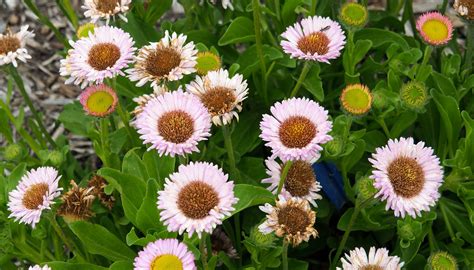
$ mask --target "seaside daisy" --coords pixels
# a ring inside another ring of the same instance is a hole
[[[341,258],[342,268],[337,267],[338,270],[399,270],[403,267],[404,263],[400,262],[400,258],[396,256],[389,256],[388,249],[382,248],[376,249],[375,247],[371,247],[368,254],[366,252],[364,248],[356,248],[353,250],[351,250],[349,254],[345,254],[345,258]]]
[[[29,54],[27,49],[25,48],[26,42],[34,37],[34,34],[28,30],[29,25],[26,25],[21,27],[20,31],[16,33],[12,33],[9,29],[6,34],[0,34],[0,66],[12,63],[16,68],[18,64],[17,61],[18,60],[25,62],[32,57]]]
[[[304,199],[310,202],[313,206],[317,206],[315,199],[316,200],[322,199],[322,196],[318,193],[321,189],[321,184],[317,181],[315,173],[312,167],[312,162],[301,160],[297,160],[292,163],[290,167],[280,194],[287,199],[291,198],[291,197]],[[266,172],[269,177],[262,180],[262,183],[271,184],[267,189],[271,191],[275,194],[277,191],[282,171],[286,163],[278,163],[275,159],[269,158],[265,162],[267,168]]]
[[[102,18],[106,19],[106,24],[108,24],[111,18],[117,15],[123,20],[127,23],[127,19],[125,13],[129,10],[129,6],[132,1],[130,0],[85,0],[82,8],[86,10],[84,13],[84,17],[90,17],[92,22],[94,23],[98,20]]]
[[[427,103],[428,99],[428,92],[423,82],[419,82],[415,80],[408,82],[403,85],[400,91],[400,98],[403,104],[408,108],[417,111],[421,111]]]
[[[148,45],[141,48],[135,58],[135,64],[133,68],[127,70],[128,76],[131,81],[137,81],[136,86],[140,87],[151,81],[152,88],[157,88],[162,81],[173,81],[180,80],[185,75],[190,74],[195,72],[196,59],[197,51],[193,42],[186,43],[187,36],[182,34],[178,34],[174,32],[170,35],[167,30],[164,37],[158,42],[153,42]]]
[[[234,205],[239,200],[234,195],[234,185],[233,181],[228,181],[228,175],[215,165],[207,162],[192,162],[187,165],[180,165],[177,172],[170,175],[165,181],[164,190],[158,192],[158,209],[161,209],[160,216],[161,220],[167,227],[169,231],[182,233],[186,231],[190,237],[195,233],[201,238],[202,233],[211,233],[216,226],[221,224],[223,219],[230,216],[234,209]]]
[[[342,22],[343,23],[348,26],[357,27],[361,27],[365,25],[367,21],[368,17],[368,11],[366,7],[356,2],[347,2],[341,7],[339,17]]]
[[[474,18],[474,1],[470,0],[455,0],[453,6],[455,10],[459,13],[459,15],[463,16],[469,19],[469,20],[473,20]]]
[[[393,209],[396,217],[403,217],[407,214],[415,218],[421,215],[421,211],[430,211],[430,206],[434,206],[441,195],[438,190],[443,181],[443,170],[440,164],[439,158],[435,156],[432,147],[425,147],[425,142],[419,142],[415,144],[413,138],[400,138],[393,140],[389,140],[387,145],[376,149],[376,151],[369,160],[372,164],[373,170],[371,178],[375,180],[374,185],[379,192],[375,195],[386,202],[386,209]]]
[[[53,270],[47,265],[42,266],[38,265],[33,265],[35,266],[31,266],[27,269],[30,270]]]
[[[30,225],[34,228],[40,220],[43,210],[50,209],[50,206],[54,203],[54,199],[58,197],[62,188],[57,187],[60,177],[57,170],[51,167],[38,167],[40,168],[30,170],[22,177],[15,190],[11,191],[9,194],[8,210],[12,213],[8,216],[13,218],[17,221]]]
[[[275,103],[270,109],[272,114],[265,114],[260,124],[261,133],[260,137],[268,143],[264,144],[272,149],[272,158],[279,157],[282,161],[295,160],[299,159],[304,160],[310,160],[319,158],[322,149],[321,145],[333,139],[328,133],[332,130],[332,123],[328,119],[328,112],[316,102],[312,101],[307,98],[293,98]]]
[[[143,108],[142,112],[138,114],[134,122],[141,139],[146,143],[152,144],[147,150],[156,149],[160,155],[184,155],[195,151],[199,152],[198,146],[199,141],[205,140],[210,136],[211,120],[209,113],[198,98],[188,93],[180,91],[168,92],[153,98],[147,102]]]
[[[308,241],[312,235],[312,237],[318,237],[318,232],[313,228],[317,214],[310,208],[308,201],[297,198],[292,198],[286,199],[282,196],[280,194],[275,206],[268,204],[259,207],[262,211],[266,213],[266,219],[259,227],[260,232],[267,234],[274,232],[279,237],[283,237],[285,241],[295,246],[299,245],[302,241]]]
[[[81,94],[79,98],[84,110],[90,115],[98,117],[104,117],[114,112],[118,102],[118,98],[114,90],[106,85],[102,84],[98,85],[90,86],[84,90]]]
[[[293,58],[329,63],[329,60],[334,59],[340,56],[341,51],[345,44],[345,36],[340,24],[328,18],[324,18],[319,16],[312,16],[304,19],[287,28],[287,29],[281,36],[285,39],[280,42],[283,50]]]
[[[456,270],[458,269],[458,265],[455,257],[448,253],[444,251],[437,251],[433,253],[432,253],[428,259],[428,264],[427,262],[428,269],[433,270]]]
[[[133,60],[134,46],[134,42],[129,34],[116,27],[108,26],[103,26],[94,28],[94,33],[90,32],[88,37],[79,39],[77,42],[70,41],[72,49],[69,50],[66,58],[61,61],[61,65],[60,72],[62,76],[71,76],[66,80],[66,84],[72,83],[79,84],[83,87],[87,85],[102,83],[105,79],[114,77],[118,75],[125,75],[122,70],[130,64]]]
[[[364,85],[360,84],[352,84],[343,89],[340,98],[340,102],[343,109],[348,113],[354,116],[361,116],[367,113],[371,109],[372,105],[372,95],[368,87]]]
[[[193,270],[197,269],[194,260],[194,256],[185,244],[180,242],[176,239],[160,239],[147,244],[134,260],[134,270],[163,270],[167,269],[172,270]]]
[[[238,120],[238,114],[242,109],[241,103],[246,99],[248,94],[247,81],[243,79],[242,75],[238,74],[230,78],[227,70],[221,69],[220,70],[208,72],[206,76],[201,77],[199,76],[192,82],[186,86],[187,91],[199,97],[201,101],[210,113],[212,118],[212,122],[216,125],[228,125],[235,116]]]
[[[416,23],[416,27],[421,36],[425,42],[429,44],[434,46],[447,44],[451,40],[453,31],[453,26],[451,20],[446,16],[438,12],[430,12],[426,13],[419,17]]]
[[[150,94],[146,94],[133,98],[133,101],[138,104],[132,112],[135,116],[141,113],[146,104],[152,99],[157,97],[162,94],[168,92],[168,88],[164,85],[159,85],[152,90],[154,91]]]
[[[199,52],[197,55],[196,61],[197,63],[195,67],[196,68],[196,72],[200,75],[206,75],[207,73],[211,71],[215,71],[220,69],[222,65],[222,62],[220,56],[215,54],[214,53],[209,51],[204,51],[206,52]]]

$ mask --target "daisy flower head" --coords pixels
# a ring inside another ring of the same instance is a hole
[[[179,90],[172,92],[168,92],[153,98],[147,102],[143,108],[142,112],[138,114],[134,123],[141,138],[145,144],[150,143],[151,145],[147,150],[156,149],[160,155],[168,155],[172,156],[179,155],[184,155],[193,152],[200,152],[197,146],[200,141],[205,140],[210,136],[211,118],[207,110],[198,98],[188,93]]]
[[[99,84],[108,78],[113,78],[118,75],[125,75],[122,69],[126,67],[133,61],[134,47],[134,42],[130,35],[121,29],[111,26],[103,26],[94,28],[94,33],[90,32],[88,37],[82,38],[75,42],[70,41],[72,49],[68,52],[68,56],[61,61],[61,65],[60,72],[62,76],[69,76],[65,83],[70,83],[79,84],[83,87],[93,84]]]
[[[362,116],[369,112],[372,106],[372,102],[373,98],[369,88],[367,86],[360,84],[353,84],[346,86],[343,90],[339,99],[342,107],[344,111],[353,116]]]
[[[82,92],[79,98],[82,105],[87,114],[98,117],[104,117],[109,115],[114,112],[118,102],[118,97],[114,90],[106,85],[101,84],[88,87]]]
[[[300,198],[309,201],[313,206],[317,206],[316,200],[322,199],[322,196],[318,193],[322,188],[320,184],[316,179],[315,173],[312,167],[312,162],[303,160],[295,160],[290,167],[280,194],[286,199],[293,198]],[[277,162],[275,159],[270,158],[265,161],[266,167],[266,172],[269,177],[262,180],[262,183],[271,184],[267,189],[276,194],[281,176],[282,171],[286,164]]]
[[[31,59],[27,49],[25,48],[26,42],[34,37],[34,34],[28,30],[29,25],[26,25],[21,27],[20,31],[16,33],[12,33],[9,29],[6,34],[0,34],[0,66],[2,66],[11,63],[16,67],[18,66],[17,60],[19,60],[26,63],[27,59]]]
[[[81,7],[86,10],[84,13],[85,17],[89,17],[93,23],[94,23],[100,19],[106,19],[106,24],[108,24],[111,18],[117,15],[123,20],[127,23],[127,19],[124,14],[129,10],[129,6],[132,1],[130,0],[85,0],[84,5]]]
[[[139,114],[143,111],[143,109],[148,102],[149,101],[167,92],[168,92],[168,88],[164,85],[160,85],[155,88],[151,94],[146,94],[133,98],[133,101],[138,104],[132,112],[135,116]]]
[[[334,59],[340,56],[341,51],[345,44],[345,35],[339,23],[334,21],[329,18],[325,18],[318,16],[312,16],[304,19],[287,28],[287,29],[281,36],[284,38],[281,42],[282,49],[293,58],[329,63],[329,60]]]
[[[181,79],[185,75],[190,74],[195,72],[196,60],[197,51],[193,42],[186,43],[187,36],[182,34],[178,34],[174,32],[171,35],[167,30],[164,37],[158,42],[154,42],[141,48],[135,58],[135,64],[133,68],[127,70],[128,76],[131,81],[137,81],[136,86],[140,87],[151,81],[152,88],[157,88],[162,81],[176,81]]]
[[[216,125],[228,125],[235,116],[238,120],[238,114],[242,109],[241,103],[246,99],[248,94],[247,81],[243,79],[242,75],[238,74],[230,78],[228,70],[220,69],[220,70],[208,72],[206,76],[200,77],[199,76],[192,82],[186,86],[187,91],[199,97],[202,102],[212,116],[212,122]]]
[[[389,140],[387,145],[376,149],[376,151],[369,160],[372,164],[373,169],[371,177],[374,181],[374,185],[378,192],[376,196],[386,202],[386,209],[392,209],[396,217],[401,216],[403,219],[407,214],[415,218],[421,215],[421,211],[429,211],[431,206],[435,205],[440,196],[439,189],[443,181],[443,170],[440,164],[439,158],[435,156],[432,147],[425,147],[424,141],[415,144],[413,138],[400,138],[393,140]]]
[[[187,270],[193,270],[197,269],[194,261],[195,259],[193,253],[190,252],[187,246],[176,239],[160,239],[146,245],[142,251],[140,251],[134,261],[134,270],[176,269]]]
[[[404,263],[400,262],[400,258],[396,256],[389,256],[388,249],[382,248],[376,249],[375,247],[371,247],[368,254],[366,252],[364,248],[356,248],[353,250],[351,250],[349,254],[345,254],[345,258],[341,258],[342,268],[337,267],[338,270],[399,270],[403,267]]]
[[[157,204],[160,211],[160,219],[167,227],[169,231],[176,232],[182,234],[186,231],[190,237],[195,233],[201,238],[202,233],[211,233],[216,226],[222,224],[222,221],[225,217],[229,217],[234,210],[234,205],[239,200],[234,195],[234,182],[228,180],[228,175],[215,165],[207,162],[192,162],[187,165],[183,165],[179,166],[178,171],[170,175],[165,181],[164,190],[158,192],[158,200]]]
[[[318,233],[314,228],[316,213],[310,209],[308,201],[298,198],[292,198],[286,199],[280,195],[279,196],[275,206],[268,204],[259,207],[262,211],[266,213],[266,219],[259,227],[260,233],[267,234],[274,232],[279,237],[283,237],[285,241],[292,244],[293,246],[297,246],[304,241],[308,242],[311,237],[317,237]]]
[[[33,265],[35,266],[31,266],[27,269],[30,270],[52,270],[48,265],[44,265],[42,268],[40,265]]]
[[[436,11],[437,12],[432,12],[426,13],[419,17],[416,23],[416,27],[421,36],[426,43],[430,45],[437,46],[446,44],[451,40],[453,31],[453,25],[450,19],[446,16]]]
[[[271,115],[265,114],[260,124],[260,128],[262,132],[260,136],[266,143],[265,145],[272,148],[272,158],[279,157],[282,161],[295,160],[315,160],[320,157],[321,145],[333,139],[328,133],[332,130],[332,123],[328,118],[328,112],[321,106],[317,103],[307,98],[292,98],[274,104],[271,108]]]
[[[40,220],[43,210],[50,209],[50,206],[54,203],[54,199],[60,196],[60,191],[63,189],[58,187],[58,182],[60,178],[57,170],[51,167],[38,167],[40,168],[30,170],[23,176],[15,189],[9,193],[8,209],[11,213],[9,217],[13,217],[17,221],[30,225],[34,228]]]

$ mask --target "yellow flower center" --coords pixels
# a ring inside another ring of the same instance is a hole
[[[302,148],[309,144],[313,139],[316,136],[317,130],[316,126],[308,118],[301,116],[292,116],[283,122],[280,127],[279,132],[279,136],[281,141],[283,145],[289,148]]]
[[[341,9],[341,16],[340,16],[343,22],[349,25],[354,26],[360,26],[364,24],[367,19],[367,10],[364,6],[357,3],[349,2],[348,1]]]
[[[14,52],[18,49],[20,48],[20,40],[15,36],[14,36],[7,34],[7,35],[1,38],[0,39],[0,55],[6,54],[10,52]]]
[[[92,113],[101,114],[107,113],[111,107],[113,107],[115,100],[115,98],[109,92],[105,91],[96,91],[89,96],[87,100],[87,107]]]
[[[432,41],[442,41],[446,40],[449,36],[449,32],[448,27],[446,24],[439,20],[435,19],[430,19],[432,20],[428,20],[423,24],[422,29],[426,36]]]
[[[162,255],[155,258],[151,265],[150,270],[183,270],[183,265],[181,261],[177,256],[169,254],[165,254],[167,255]]]
[[[26,191],[23,197],[22,202],[23,206],[28,209],[33,210],[37,209],[43,202],[44,201],[43,197],[48,193],[49,187],[46,183],[37,183],[39,184],[34,184],[29,187]]]

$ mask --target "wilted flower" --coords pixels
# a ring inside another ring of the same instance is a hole
[[[431,45],[437,46],[438,45],[443,45],[449,42],[452,37],[453,27],[452,23],[449,18],[445,16],[438,12],[430,12],[426,13],[419,17],[416,23],[416,27],[425,42]]]
[[[474,1],[470,0],[455,0],[453,7],[459,14],[460,15],[465,17],[469,19],[469,20],[473,20],[474,18]]]
[[[389,256],[388,250],[384,248],[376,249],[375,247],[371,247],[368,254],[366,252],[364,248],[356,248],[353,250],[351,250],[349,254],[345,254],[345,258],[341,258],[342,268],[336,268],[339,270],[360,270],[364,269],[371,270],[399,270],[403,267],[404,263],[400,262],[400,258],[396,256]]]
[[[28,31],[28,25],[22,26],[20,32],[14,33],[8,30],[7,34],[0,34],[0,66],[5,65],[11,63],[17,68],[17,59],[23,62],[27,62],[27,59],[32,59],[25,47],[27,40],[31,39],[35,36],[32,32]]]
[[[107,184],[107,183],[104,178],[98,175],[94,175],[88,182],[88,187],[93,187],[93,188],[92,192],[94,196],[98,198],[101,203],[110,210],[113,206],[115,202],[115,198],[111,195],[107,195],[105,192],[105,188]]]
[[[197,269],[194,260],[194,255],[188,250],[187,246],[176,239],[160,239],[146,245],[144,249],[140,251],[134,261],[134,270],[167,269],[172,269],[193,270]]]
[[[86,220],[93,216],[93,212],[91,210],[91,206],[95,198],[94,193],[94,187],[82,188],[77,185],[74,180],[71,180],[70,183],[72,187],[69,191],[62,195],[61,200],[63,201],[62,205],[58,208],[57,214],[64,217],[66,220],[71,221]]]

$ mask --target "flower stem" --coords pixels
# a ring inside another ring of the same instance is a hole
[[[276,195],[277,199],[279,194],[280,194],[285,182],[287,176],[293,162],[294,161],[287,161],[281,173],[280,179]]]
[[[132,145],[140,145],[140,142],[136,140],[136,138],[133,134],[133,129],[132,131],[131,127],[129,123],[129,120],[120,102],[120,100],[117,105],[117,112],[125,127],[127,133],[131,141]]]
[[[70,251],[74,253],[80,260],[81,261],[85,261],[84,257],[82,255],[76,245],[75,245],[69,241],[69,240],[64,233],[53,214],[50,214],[49,217],[50,223],[55,231],[59,237]]]
[[[254,25],[254,29],[256,41],[256,45],[257,53],[259,59],[262,76],[262,87],[263,97],[266,105],[267,103],[268,105],[268,97],[267,88],[266,73],[267,73],[265,61],[263,51],[260,16],[260,1],[258,0],[252,0],[253,15]]]
[[[23,81],[18,72],[16,68],[12,65],[10,65],[9,68],[10,75],[12,76],[16,83],[25,101],[37,123],[41,131],[47,140],[51,145],[54,148],[58,147],[45,127],[41,118],[38,113],[34,107],[32,102],[27,93],[25,89]]]
[[[376,118],[376,122],[379,123],[379,124],[382,128],[384,132],[387,137],[387,138],[391,138],[390,131],[389,131],[387,126],[383,118]]]
[[[317,13],[316,12],[317,0],[312,0],[311,3],[312,3],[311,6],[310,15],[313,16]]]
[[[283,241],[282,259],[282,269],[284,270],[288,270],[288,242],[284,240]]]
[[[296,96],[296,95],[307,75],[310,69],[310,62],[306,61],[304,65],[300,75],[298,79],[297,83],[291,92],[290,97],[290,98]]]
[[[100,120],[100,127],[101,131],[100,134],[101,140],[102,156],[103,160],[102,161],[105,166],[106,167],[110,167],[110,164],[108,158],[108,149],[109,149],[108,145],[109,129],[108,124],[108,120],[107,118],[103,118],[101,119]]]
[[[333,267],[331,267],[331,269],[335,269],[335,267],[337,264],[344,248],[351,231],[352,227],[354,224],[360,211],[360,206],[356,201],[356,204],[347,228],[339,245],[335,256],[332,262]]]
[[[227,125],[222,125],[222,130],[224,138],[224,143],[227,151],[230,168],[231,172],[238,182],[240,179],[240,175],[238,170],[237,170],[235,158],[232,141],[231,134]]]
[[[208,236],[208,234],[207,233],[203,233],[200,240],[199,246],[201,255],[201,259],[202,265],[204,270],[208,270],[207,254],[206,247],[206,239]]]

